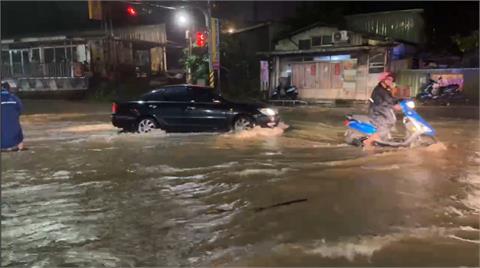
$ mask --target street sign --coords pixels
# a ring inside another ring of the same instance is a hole
[[[103,20],[102,4],[101,1],[97,0],[88,0],[88,9],[89,19],[92,20]]]
[[[219,43],[219,19],[215,18],[211,18],[210,28],[210,34],[209,39],[210,37],[210,43],[209,45],[210,47],[212,64],[214,68],[214,69],[218,70],[220,65]]]

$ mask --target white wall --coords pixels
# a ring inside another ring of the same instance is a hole
[[[299,48],[295,45],[299,43],[299,40],[310,39],[312,36],[331,35],[335,32],[338,31],[338,28],[332,27],[316,27],[314,28],[306,31],[293,36],[291,37],[292,41],[296,44],[293,44],[288,38],[280,40],[275,46],[275,50],[279,51],[290,50],[296,50]]]

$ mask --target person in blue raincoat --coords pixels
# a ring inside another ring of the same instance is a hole
[[[20,100],[17,96],[10,92],[10,87],[8,82],[2,82],[1,85],[1,138],[0,142],[2,151],[7,150],[24,150],[23,138],[24,140],[22,129],[20,123],[20,116],[23,108]]]

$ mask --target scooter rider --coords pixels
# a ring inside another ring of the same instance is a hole
[[[392,74],[387,72],[383,73],[378,84],[374,89],[370,98],[369,117],[377,129],[376,133],[370,136],[363,143],[366,149],[371,147],[375,141],[381,140],[386,141],[390,138],[390,129],[395,125],[396,119],[394,111],[395,110],[401,111],[400,105],[396,104],[397,100],[392,94],[391,91],[394,87],[394,78]]]

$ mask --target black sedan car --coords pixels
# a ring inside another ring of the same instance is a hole
[[[279,122],[279,117],[276,111],[262,104],[246,103],[238,103],[229,101],[214,93],[213,88],[185,84],[168,86],[152,91],[141,96],[138,100],[112,104],[112,121],[113,125],[126,131],[133,131],[145,133],[157,128],[170,132],[228,131],[230,130],[239,131],[251,128],[255,126],[268,127],[276,127]]]

